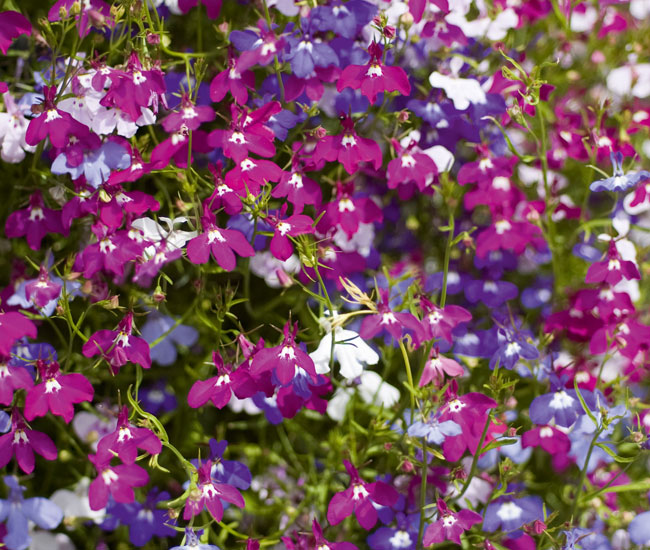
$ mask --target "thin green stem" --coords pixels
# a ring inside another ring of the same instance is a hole
[[[423,548],[422,543],[424,531],[425,519],[425,515],[424,511],[426,504],[426,497],[428,477],[428,466],[426,440],[423,437],[422,444],[422,448],[423,458],[421,472],[420,495],[420,514],[418,532],[417,549],[420,550]]]
[[[478,462],[481,452],[492,418],[492,414],[491,411],[488,415],[480,440],[472,461],[469,473],[461,491],[458,495],[453,498],[454,501],[458,501],[467,491],[472,480],[476,473]]]
[[[570,520],[573,525],[576,519],[576,515],[581,493],[586,479],[588,466],[593,450],[602,431],[602,428],[598,428],[595,432],[589,447],[581,472],[580,479],[573,503],[570,516]]]

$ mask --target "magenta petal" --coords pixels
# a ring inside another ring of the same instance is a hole
[[[219,498],[216,496],[210,499],[206,499],[206,507],[213,518],[217,521],[221,521],[223,514],[223,507]]]
[[[359,523],[364,529],[369,530],[376,524],[378,518],[376,510],[369,499],[365,498],[358,503],[355,509],[355,514]]]
[[[101,475],[100,475],[90,483],[88,496],[91,510],[97,511],[106,507],[109,495],[108,486],[103,481]]]
[[[354,509],[354,502],[348,492],[350,491],[345,491],[335,494],[329,504],[327,515],[328,522],[332,525],[336,525],[352,514]]]
[[[200,380],[194,383],[188,394],[188,404],[193,408],[198,408],[204,405],[210,399],[215,387],[218,377],[214,377],[204,381]]]

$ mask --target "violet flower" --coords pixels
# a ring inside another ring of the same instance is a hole
[[[437,501],[438,515],[439,519],[427,527],[423,539],[423,546],[428,546],[448,540],[461,545],[460,535],[477,523],[481,523],[483,519],[479,514],[473,511],[465,509],[455,512],[450,511],[445,502],[440,497]]]

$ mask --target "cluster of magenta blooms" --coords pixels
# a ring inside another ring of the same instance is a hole
[[[88,513],[77,532],[99,525],[108,534],[127,525],[131,545],[214,550],[208,531],[247,514],[245,497],[255,486],[244,456],[226,461],[227,442],[206,436],[202,450],[183,458],[176,482],[154,487],[150,478],[159,454],[176,450],[158,418],[182,408],[232,407],[240,416],[262,412],[270,425],[279,425],[312,410],[343,430],[351,394],[395,420],[388,428],[410,444],[411,458],[373,478],[350,454],[338,465],[345,490],[329,489],[327,510],[311,509],[273,541],[260,532],[243,532],[249,550],[270,544],[291,550],[352,550],[346,535],[357,528],[368,532],[365,544],[373,550],[398,550],[466,539],[490,549],[528,550],[551,547],[617,550],[650,543],[645,500],[613,531],[598,514],[576,515],[545,539],[554,510],[524,478],[503,476],[503,463],[524,472],[534,456],[548,456],[551,476],[569,472],[578,496],[585,486],[601,489],[607,513],[623,512],[611,487],[631,483],[615,442],[626,439],[644,450],[650,416],[603,383],[603,364],[615,357],[618,379],[631,386],[636,402],[645,398],[650,330],[638,308],[640,268],[628,231],[639,221],[624,208],[650,204],[650,173],[639,169],[637,153],[621,131],[593,112],[576,114],[577,91],[555,99],[553,85],[512,71],[481,76],[475,72],[509,31],[571,13],[562,1],[493,2],[498,14],[485,12],[483,3],[438,0],[385,3],[364,0],[254,3],[265,17],[246,28],[229,28],[220,0],[144,1],[151,27],[128,42],[136,47],[117,65],[82,52],[93,37],[130,33],[124,11],[101,0],[57,0],[47,14],[53,29],[74,25],[76,56],[47,57],[25,82],[1,83],[5,112],[0,113],[0,153],[3,163],[39,166],[49,175],[33,182],[5,220],[5,235],[15,247],[26,241],[30,262],[17,261],[0,297],[0,466],[8,468],[0,511],[2,542],[11,550],[29,549],[42,529],[66,534],[64,501],[24,495],[38,492],[38,479],[59,456],[51,424],[38,425],[42,417],[58,417],[96,472],[76,503]],[[267,343],[247,326],[225,347],[204,348],[215,339],[175,311],[175,319],[128,299],[129,291],[162,300],[161,281],[181,262],[196,273],[208,264],[212,273],[246,272],[258,286],[304,288],[325,334],[319,343],[301,341],[301,323],[287,315],[281,338]],[[567,297],[553,278],[556,221],[588,220],[588,201],[577,207],[563,191],[559,175],[569,160],[613,170],[613,176],[571,183],[614,198],[607,236],[579,235],[572,253],[589,268]],[[78,419],[96,406],[93,366],[117,377],[122,369],[133,373],[200,359],[200,353],[179,358],[178,345],[211,353],[215,376],[194,380],[187,394],[170,391],[164,380],[142,385],[135,401],[115,392],[109,413],[96,410],[84,429]],[[206,83],[188,77],[200,58],[185,52],[187,76],[163,67],[168,46],[154,25],[191,17],[199,9],[227,39],[215,66],[204,67]],[[497,375],[505,369],[537,389],[528,407],[496,400],[471,375],[480,363]],[[17,11],[0,12],[0,50],[6,55],[50,36]],[[525,136],[526,120],[534,121],[541,102],[553,106],[553,123],[544,128],[544,159],[519,155],[500,127]],[[417,379],[400,390],[381,378],[378,366],[398,344],[406,358],[425,357]],[[92,332],[84,316],[73,320],[71,304],[83,301],[120,310],[117,323]],[[68,323],[85,364],[41,336],[52,324]],[[626,2],[609,1],[602,33],[624,33],[632,24]],[[439,241],[444,259],[432,270],[427,265],[432,248],[407,221],[424,204],[427,239]],[[150,183],[161,173],[178,175],[175,204]],[[546,186],[538,192],[521,184],[521,165],[542,171]],[[650,126],[650,104],[635,103],[630,134]],[[518,69],[527,52],[507,51]],[[480,37],[470,31],[479,19],[488,25]],[[527,274],[526,287],[514,284],[518,270]],[[83,430],[97,434],[93,444],[84,441]],[[158,137],[153,143],[137,139],[148,133]]]

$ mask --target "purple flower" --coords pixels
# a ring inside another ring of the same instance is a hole
[[[67,234],[67,230],[64,229],[61,219],[61,211],[56,211],[45,207],[41,192],[40,190],[33,193],[30,197],[28,208],[12,212],[7,219],[5,230],[6,236],[10,238],[14,238],[26,236],[29,247],[33,250],[40,250],[42,240],[47,233]]]
[[[410,514],[406,516],[401,513],[397,513],[397,528],[383,526],[379,528],[367,538],[367,543],[371,550],[415,550],[418,536],[420,514]]]
[[[621,152],[615,153],[611,152],[610,157],[614,172],[612,177],[595,181],[590,186],[590,190],[595,192],[606,191],[623,192],[638,184],[640,182],[650,178],[650,172],[645,170],[635,173],[630,173],[624,174],[622,166],[623,156]]]
[[[362,0],[354,0],[344,3],[340,0],[335,0],[327,5],[318,6],[312,10],[310,14],[313,26],[320,31],[333,31],[346,38],[351,39],[355,38],[358,30],[372,20],[377,11],[377,7],[369,2]]]
[[[160,415],[176,409],[178,403],[174,393],[168,390],[167,379],[158,379],[153,385],[141,387],[139,394],[142,408],[147,412],[156,415]]]
[[[125,463],[134,464],[138,455],[138,449],[142,450],[152,455],[156,455],[160,453],[162,449],[162,444],[159,438],[150,429],[142,427],[136,427],[129,423],[127,406],[123,406],[118,415],[118,421],[116,431],[106,435],[98,442],[97,456],[117,456]]]
[[[549,424],[553,418],[558,426],[569,427],[581,416],[585,413],[575,390],[562,388],[559,388],[554,391],[537,397],[531,402],[529,414],[531,421],[536,424],[542,425]],[[595,407],[595,398],[593,393],[583,389],[581,393],[590,410]]]
[[[409,427],[407,432],[410,436],[426,438],[427,442],[441,445],[447,436],[455,436],[462,433],[462,429],[457,423],[452,420],[439,422],[439,415],[431,414],[427,418],[421,421],[416,421]]]
[[[646,511],[636,516],[629,524],[628,529],[630,540],[634,543],[640,546],[645,546],[650,545],[650,511]]]
[[[162,501],[169,500],[170,496],[168,492],[160,492],[157,488],[153,488],[148,494],[143,503],[135,502],[116,506],[112,514],[117,516],[122,523],[129,526],[129,538],[132,544],[136,546],[141,547],[151,540],[152,536],[165,537],[171,537],[175,535],[175,530],[164,524],[167,520],[167,512],[163,509],[157,508],[157,503]]]
[[[185,528],[185,544],[178,546],[173,547],[169,550],[221,550],[216,545],[200,543],[199,538],[202,532],[202,531],[197,532],[199,536],[194,532],[192,528]]]
[[[285,54],[285,60],[289,61],[293,74],[302,79],[307,78],[313,75],[316,67],[324,68],[333,65],[338,65],[339,61],[338,57],[332,47],[322,41],[313,39],[310,21],[306,19],[301,19],[302,37],[298,32],[296,35],[288,37],[287,41],[288,45],[288,53]]]
[[[543,503],[541,498],[537,496],[530,496],[516,499],[512,497],[500,497],[488,505],[485,514],[483,524],[483,530],[490,532],[498,530],[506,532],[513,531],[521,527],[525,524],[533,522],[536,520],[543,520]]]
[[[36,338],[37,334],[37,329],[33,322],[26,318],[23,314],[16,312],[8,312],[6,313],[0,313],[0,356],[9,357],[14,343],[19,339],[25,336],[32,338]]]
[[[9,488],[9,496],[7,500],[0,500],[0,522],[6,522],[7,532],[3,539],[3,543],[10,550],[25,550],[30,546],[31,538],[29,534],[29,521],[33,522],[42,529],[53,530],[60,524],[63,518],[63,511],[55,504],[46,498],[38,497],[24,499],[23,494],[25,488],[18,484],[18,479],[13,476],[4,476],[4,484]]]
[[[499,332],[500,347],[497,349],[490,362],[490,368],[494,369],[497,365],[512,370],[517,363],[521,358],[531,360],[538,358],[539,354],[538,350],[524,339],[522,334],[515,333],[509,330],[501,329]]]
[[[170,366],[177,360],[177,353],[176,346],[180,345],[189,347],[195,344],[198,339],[198,331],[193,327],[181,324],[176,325],[176,321],[172,317],[166,316],[154,310],[148,315],[147,320],[141,328],[141,335],[150,345],[150,356],[152,360],[162,366]],[[166,333],[164,338],[153,345],[152,344]]]

